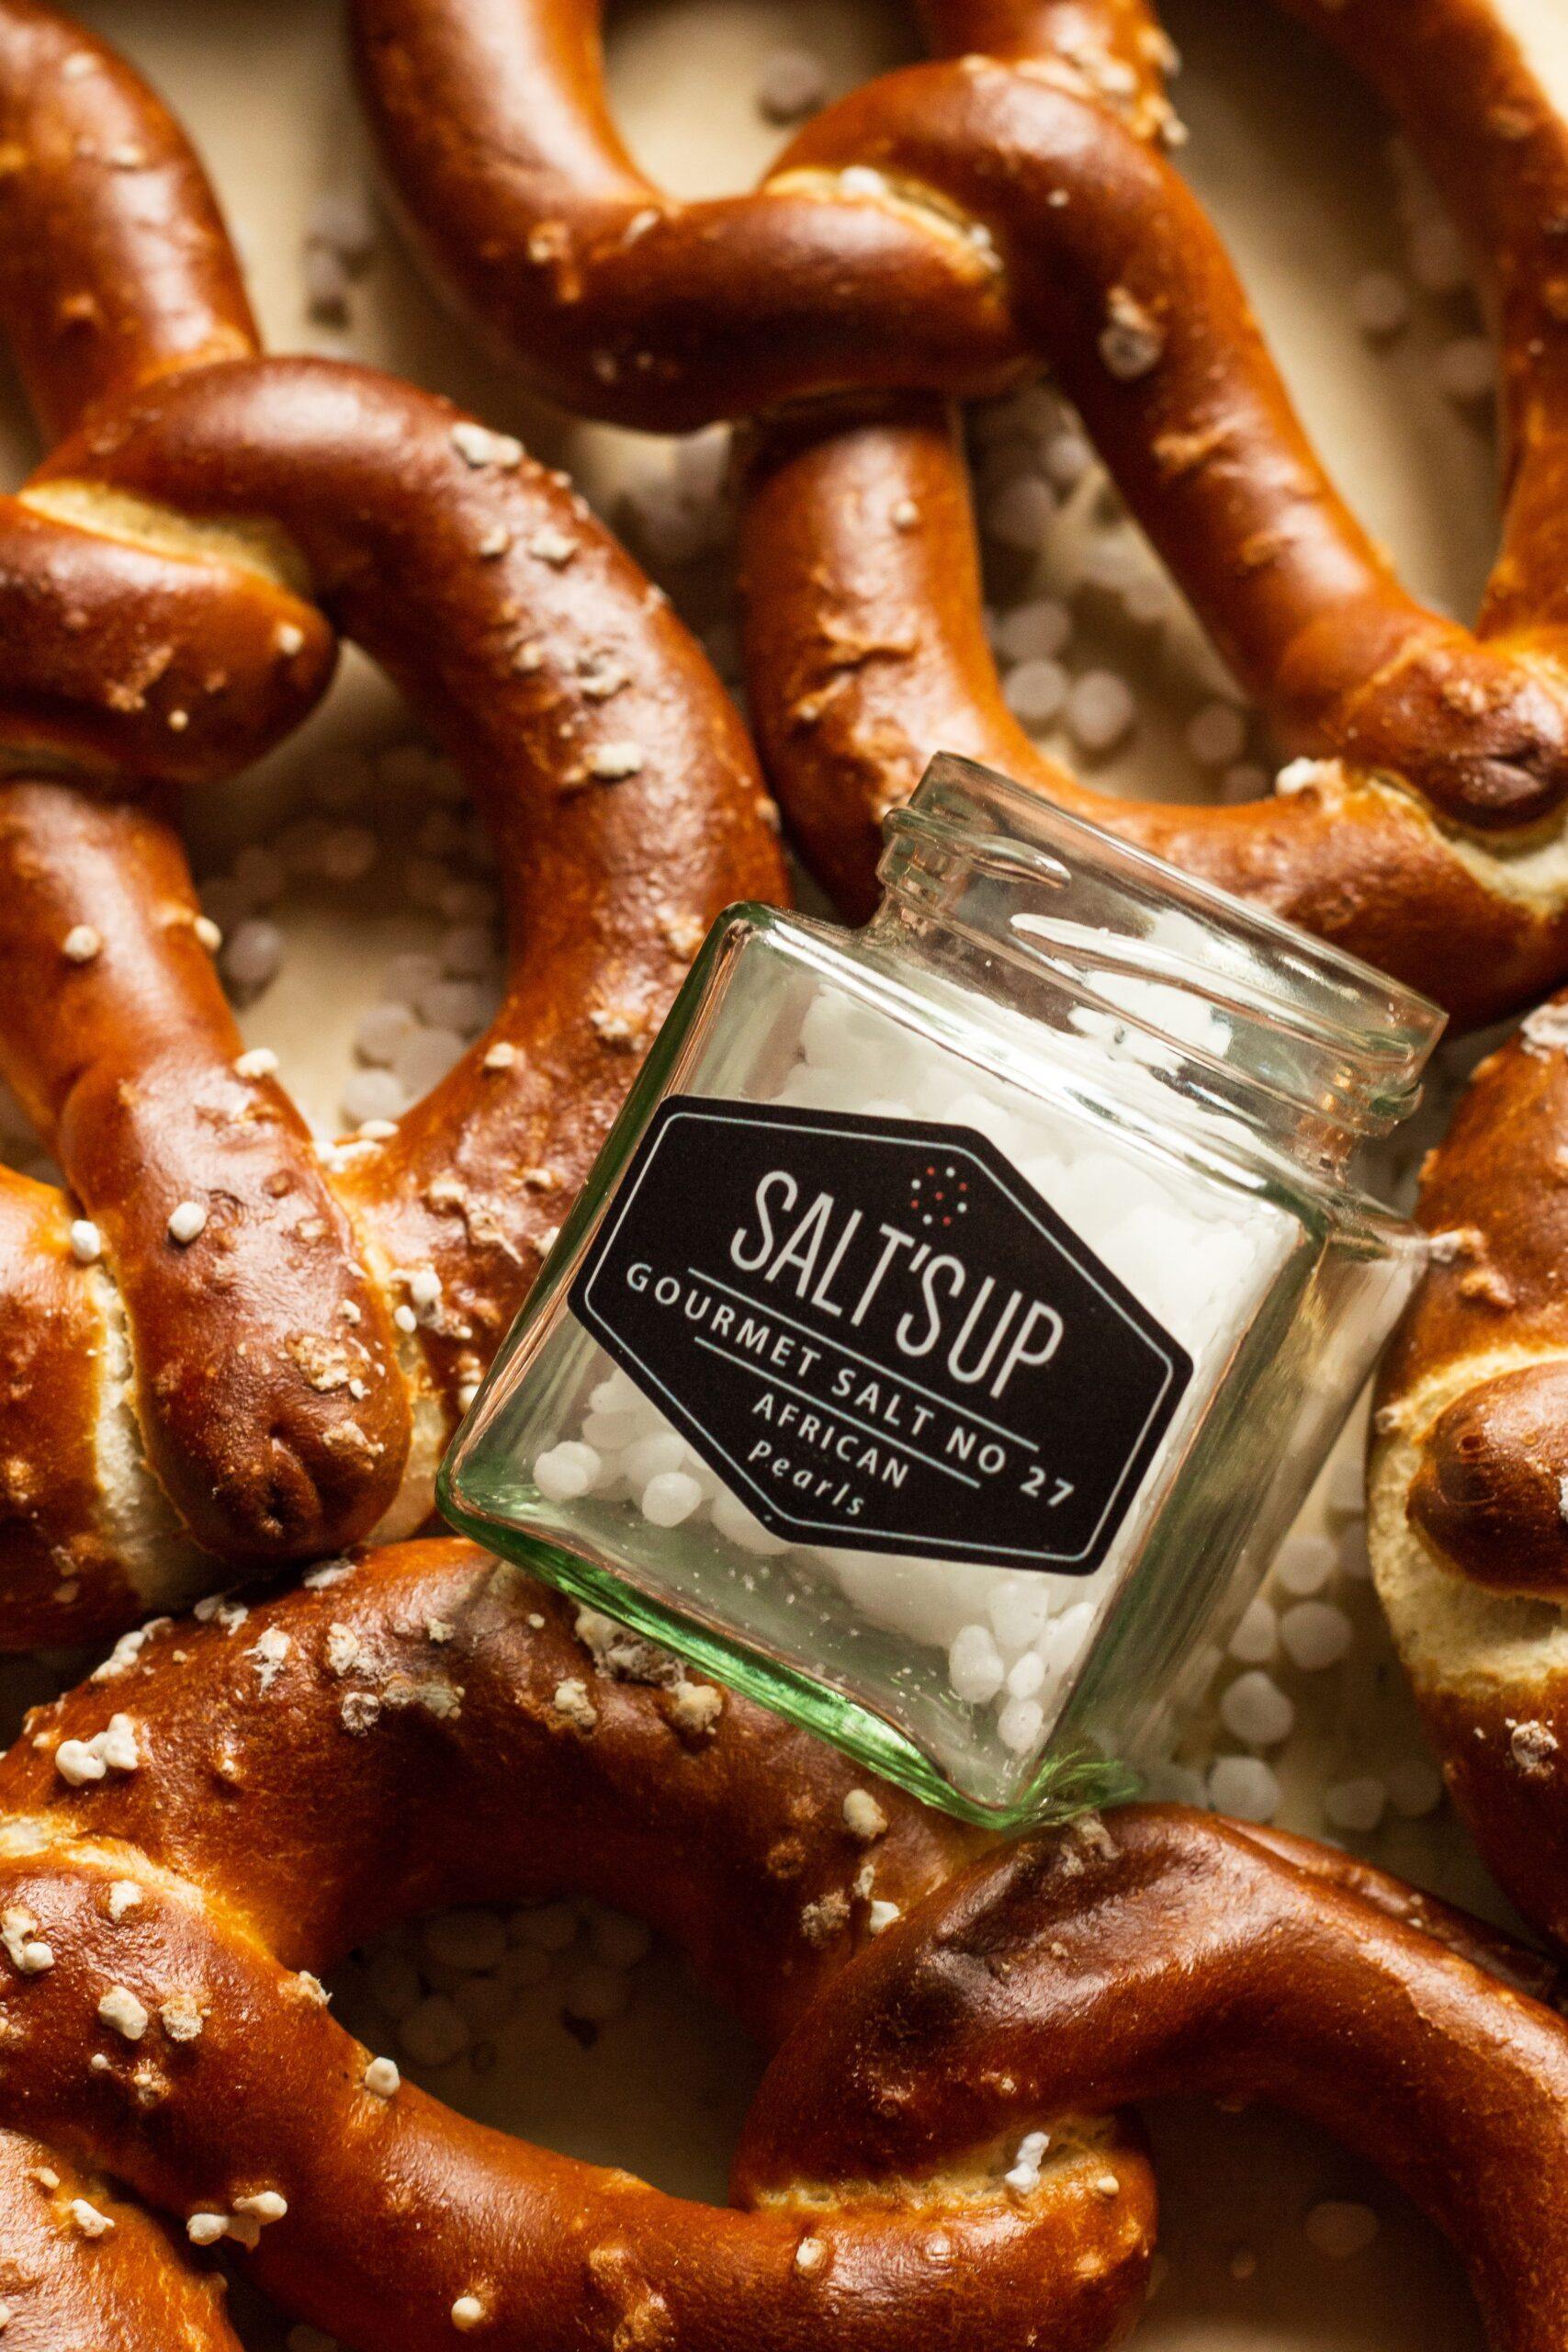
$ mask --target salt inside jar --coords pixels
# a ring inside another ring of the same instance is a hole
[[[1244,1607],[1415,1278],[1417,1239],[1352,1180],[1353,1151],[1409,1112],[1442,1016],[1371,969],[967,763],[942,756],[887,826],[881,908],[859,934],[765,907],[734,909],[713,931],[593,1173],[443,1468],[442,1506],[466,1531],[955,1811],[1002,1826],[1117,1794],[1174,1698],[1183,1664]]]

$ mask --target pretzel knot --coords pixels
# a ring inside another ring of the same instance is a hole
[[[1568,2265],[1568,2028],[1537,1999],[1547,1979],[1486,1931],[1327,1850],[1174,1809],[1132,1809],[996,1853],[793,1729],[466,1545],[448,1540],[331,1563],[290,1594],[130,1637],[89,1681],[34,1717],[0,1770],[0,2294],[21,2352],[235,2346],[196,2247],[237,2246],[280,2304],[353,2346],[444,2346],[458,2333],[527,2352],[795,2352],[807,2341],[859,2352],[931,2346],[1084,2351],[1117,2338],[1142,2305],[1155,2214],[1150,2173],[1120,2102],[1172,2088],[1282,2100],[1366,2150],[1450,2231],[1498,2347],[1558,2348]],[[316,1973],[388,1922],[457,1900],[545,1900],[576,1889],[637,1910],[682,1945],[713,1991],[775,2052],[741,2141],[731,2212],[692,2204],[467,2122],[412,2086],[333,2022]],[[300,1804],[306,1786],[333,1788],[329,1809]]]
[[[1568,753],[1562,433],[1568,410],[1568,130],[1490,0],[1291,0],[1385,96],[1452,200],[1494,278],[1502,324],[1509,490],[1506,539],[1474,635],[1415,601],[1338,497],[1304,435],[1215,231],[1155,143],[1172,122],[1160,83],[1169,48],[1140,0],[929,0],[922,13],[940,62],[886,75],[817,118],[749,198],[681,204],[632,164],[605,107],[594,0],[354,0],[361,76],[388,168],[437,275],[548,391],[582,412],[669,428],[818,401],[754,448],[742,527],[748,686],[764,763],[807,858],[848,906],[867,906],[879,822],[938,747],[985,758],[1172,857],[1332,935],[1476,1020],[1552,985],[1568,967],[1568,893],[1561,851]],[[986,639],[967,491],[943,396],[988,393],[1045,363],[1079,407],[1122,492],[1228,662],[1294,754],[1291,797],[1244,808],[1111,808],[1034,750],[1004,707]]]
[[[29,0],[0,0],[0,308],[45,428],[64,437],[18,496],[0,503],[0,1067],[66,1173],[72,1198],[0,1170],[0,1645],[31,1645],[111,1628],[222,1579],[221,1563],[292,1559],[420,1524],[444,1441],[604,1136],[634,1067],[715,913],[731,900],[784,892],[768,808],[741,727],[694,641],[561,481],[449,404],[361,368],[262,358],[214,202],[178,128],[112,53]],[[220,779],[294,725],[327,683],[337,627],[378,660],[467,774],[497,851],[513,954],[503,1005],[488,1036],[391,1131],[319,1151],[263,1053],[246,1053],[216,980],[167,787]]]

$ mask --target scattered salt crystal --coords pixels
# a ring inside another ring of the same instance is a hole
[[[995,542],[1030,553],[1039,550],[1055,518],[1057,502],[1046,482],[1035,475],[1021,475],[1008,483],[987,503],[984,516],[985,531]]]
[[[169,1216],[167,1228],[170,1239],[178,1245],[187,1246],[202,1234],[209,1221],[209,1210],[204,1203],[187,1199],[178,1203]]]
[[[1277,1654],[1279,1627],[1276,1611],[1266,1598],[1260,1595],[1251,1600],[1235,1625],[1228,1645],[1229,1655],[1240,1663],[1251,1666],[1262,1666],[1270,1662]]]
[[[1294,1723],[1295,1706],[1267,1673],[1258,1668],[1239,1674],[1222,1694],[1219,1703],[1220,1719],[1231,1735],[1251,1747],[1275,1747],[1287,1737]]]
[[[1282,1645],[1292,1663],[1304,1671],[1321,1671],[1343,1659],[1351,1648],[1352,1627],[1344,1611],[1331,1604],[1307,1600],[1288,1610],[1280,1621],[1280,1634]]]
[[[1190,719],[1185,731],[1188,747],[1201,765],[1219,769],[1239,759],[1247,740],[1246,716],[1233,705],[1217,701],[1204,705]]]
[[[1062,709],[1069,693],[1069,674],[1058,662],[1043,656],[1021,662],[1007,674],[1003,687],[1004,701],[1022,725],[1032,729],[1039,729],[1050,724]]]
[[[73,1221],[69,1230],[69,1241],[72,1254],[78,1263],[85,1265],[96,1262],[102,1256],[102,1238],[98,1227],[91,1220],[80,1218]]]
[[[389,2100],[400,2086],[400,2074],[394,2061],[385,2057],[375,2057],[368,2062],[362,2077],[364,2087],[375,2097]]]
[[[1280,1805],[1281,1793],[1278,1779],[1269,1766],[1257,1758],[1220,1758],[1212,1768],[1208,1779],[1208,1801],[1214,1809],[1245,1821],[1271,1822]]]
[[[1426,1757],[1415,1756],[1398,1761],[1390,1768],[1384,1777],[1390,1802],[1397,1813],[1407,1818],[1420,1818],[1433,1812],[1441,1801],[1443,1790],[1441,1776],[1436,1766]]]
[[[398,2026],[398,2040],[404,2053],[414,2064],[436,2068],[451,2064],[470,2047],[472,2034],[451,1997],[439,1993],[428,1995]]]
[[[1337,1551],[1332,1540],[1325,1535],[1295,1530],[1284,1539],[1275,1555],[1271,1571],[1273,1579],[1286,1590],[1303,1599],[1320,1593],[1334,1573]]]
[[[1335,1827],[1367,1835],[1377,1827],[1385,1808],[1387,1792],[1384,1783],[1375,1776],[1362,1775],[1330,1785],[1324,1796],[1324,1811],[1326,1818]]]
[[[1036,598],[1017,605],[998,621],[992,634],[998,654],[1010,662],[1024,664],[1040,660],[1051,660],[1062,651],[1072,635],[1072,617],[1069,606],[1055,598]]]
[[[341,1114],[349,1125],[357,1127],[369,1123],[396,1120],[409,1107],[408,1091],[390,1070],[379,1068],[367,1068],[352,1070],[344,1080],[340,1098]]]
[[[254,916],[239,923],[229,936],[221,952],[220,966],[225,978],[235,989],[248,995],[259,992],[275,978],[284,957],[284,936],[276,923]]]
[[[1065,707],[1066,722],[1076,741],[1088,752],[1108,752],[1125,738],[1136,719],[1136,704],[1125,680],[1110,671],[1091,670],[1083,673],[1071,687]]]
[[[101,954],[104,944],[101,933],[92,925],[81,923],[73,926],[66,932],[62,945],[66,960],[78,966],[94,962]]]

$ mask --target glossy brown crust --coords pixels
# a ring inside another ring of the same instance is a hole
[[[0,1000],[0,1065],[61,1160],[90,1230],[73,1256],[64,1203],[7,1193],[10,1253],[0,1252],[0,1324],[12,1339],[5,1413],[0,1645],[67,1640],[220,1578],[232,1565],[291,1559],[417,1522],[428,1506],[434,1450],[521,1300],[694,951],[725,903],[785,891],[771,817],[740,724],[692,640],[562,482],[447,405],[361,370],[262,362],[219,218],[195,157],[151,93],[108,52],[27,0],[0,0],[1,311],[48,424],[85,423],[0,516],[0,734],[13,768],[66,767],[0,784],[0,961],[27,980]],[[392,1137],[321,1158],[273,1075],[249,1063],[214,975],[164,786],[230,774],[309,708],[330,675],[336,620],[384,662],[469,776],[496,843],[514,954],[497,1027]]]
[[[6,2222],[0,2248],[0,2300],[9,2314],[5,2330],[8,2352],[242,2352],[226,2317],[223,2279],[198,2267],[162,2224],[95,2172],[85,2170],[57,2147],[0,2129],[0,2202]],[[81,2203],[111,2224],[107,2232],[85,2238],[76,2211]]]
[[[684,1669],[462,1543],[389,1546],[247,1610],[156,1629],[30,1724],[0,1769],[0,1904],[50,1946],[53,1965],[25,1974],[0,1958],[3,2126],[107,2167],[174,2223],[271,2188],[288,2204],[249,2259],[284,2309],[355,2344],[446,2345],[457,2297],[479,2296],[491,2342],[558,2352],[603,2339],[699,2352],[970,2348],[1086,2352],[1120,2335],[1141,2306],[1155,2210],[1146,2162],[1111,2109],[1132,2092],[1176,2086],[1273,2096],[1314,2114],[1402,2177],[1457,2238],[1500,2347],[1559,2343],[1568,2029],[1472,1962],[1513,1962],[1495,1938],[1328,1851],[1168,1808],[1111,1815],[987,1860],[976,1835],[874,1783],[886,1828],[868,1841],[845,1826],[844,1798],[865,1779],[839,1756],[732,1694],[694,1713]],[[719,2213],[477,2128],[406,2086],[379,2099],[364,2086],[366,2064],[303,1977],[389,1922],[457,1900],[542,1900],[576,1889],[637,1911],[671,1937],[776,2056],[741,2149],[736,2212]],[[140,1766],[72,1793],[54,1754],[122,1713],[134,1726]],[[96,2019],[106,1984],[124,1986],[151,2016],[134,2046]],[[1018,2194],[1001,2179],[1025,2131],[1053,2135],[1039,2188]],[[201,2032],[178,2041],[163,2020],[171,1992],[197,1996]],[[1472,2201],[1459,2196],[1461,2119],[1472,2137]],[[874,1944],[867,1930],[872,1896],[903,1915]],[[90,2247],[74,2283],[91,2306]]]
[[[1562,1278],[1568,1253],[1568,1064],[1562,998],[1542,1008],[1476,1071],[1446,1138],[1425,1168],[1419,1217],[1434,1238],[1435,1258],[1386,1357],[1379,1385],[1371,1477],[1381,1504],[1372,1524],[1373,1564],[1450,1792],[1493,1870],[1520,1908],[1561,1945],[1568,1945],[1568,1667],[1562,1645],[1562,1604],[1568,1598],[1568,1306]]]
[[[255,330],[222,222],[195,153],[154,94],[99,40],[31,0],[0,5],[0,322],[46,437],[58,438],[95,405],[171,372],[254,352]],[[332,636],[307,599],[256,570],[127,539],[85,532],[7,497],[0,500],[0,737],[11,754],[42,753],[95,770],[195,782],[231,773],[286,734],[314,705],[332,673]]]
[[[887,2161],[894,2117],[899,2148],[933,2165],[998,2127],[1004,2108],[1043,2117],[1175,2091],[1269,2099],[1308,2116],[1372,2157],[1446,2230],[1463,2257],[1493,2342],[1556,2352],[1568,2250],[1568,2034],[1559,2018],[1383,1913],[1324,1870],[1301,1871],[1242,1826],[1168,1808],[1107,1815],[1102,1844],[1037,1838],[984,1861],[891,1931],[785,2044],[758,2096],[737,2158],[737,2186],[751,2196],[801,2162],[829,2179],[874,2176]]]
[[[184,379],[128,403],[51,458],[44,475],[107,482],[206,516],[265,511],[308,555],[324,610],[400,684],[417,714],[459,761],[495,843],[513,954],[507,996],[495,1025],[387,1141],[341,1156],[341,1188],[389,1268],[435,1267],[444,1293],[426,1341],[449,1396],[486,1363],[599,1148],[639,1058],[712,920],[728,902],[784,897],[786,887],[765,799],[740,722],[688,632],[570,489],[499,436],[469,442],[470,425],[451,404],[367,371],[316,361],[275,361]]]
[[[93,1312],[85,1274],[69,1249],[70,1209],[59,1191],[0,1169],[0,1557],[4,1562],[4,1611],[47,1636],[80,1626],[84,1639],[104,1634],[134,1618],[139,1600],[106,1537],[94,1435],[98,1411],[96,1356],[106,1341],[101,1317]]]
[[[1562,976],[1568,933],[1558,893],[1532,899],[1488,862],[1492,834],[1514,851],[1556,825],[1568,775],[1568,685],[1559,594],[1567,328],[1559,244],[1568,209],[1568,136],[1486,0],[1298,0],[1424,135],[1501,282],[1510,417],[1516,429],[1507,538],[1478,638],[1417,605],[1338,499],[1305,438],[1213,228],[1148,140],[1164,126],[1162,36],[1140,6],[947,5],[927,10],[928,31],[951,62],[885,76],[812,121],[752,198],[682,206],[635,170],[607,114],[592,0],[357,1],[360,68],[389,172],[438,274],[553,393],[581,409],[656,425],[753,414],[806,393],[973,392],[996,376],[1000,311],[1019,359],[1045,360],[1079,404],[1127,499],[1288,747],[1337,764],[1289,808],[1186,809],[1126,821],[1178,860],[1279,907],[1430,990],[1465,1019],[1493,1015]],[[771,776],[808,857],[849,907],[869,899],[878,820],[931,748],[976,749],[1070,799],[1001,709],[973,576],[968,503],[955,448],[919,403],[763,434],[747,534],[749,684]],[[1147,349],[1129,359],[1106,332],[1131,318]],[[1472,835],[1470,864],[1442,836],[1444,823]],[[846,505],[846,473],[875,491]]]

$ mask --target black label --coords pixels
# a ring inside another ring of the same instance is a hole
[[[970,1128],[699,1098],[664,1102],[650,1123],[571,1292],[571,1306],[607,1351],[772,1532],[796,1543],[943,1556],[1087,1574],[1102,1561],[1191,1375],[1191,1360],[987,1139]]]

